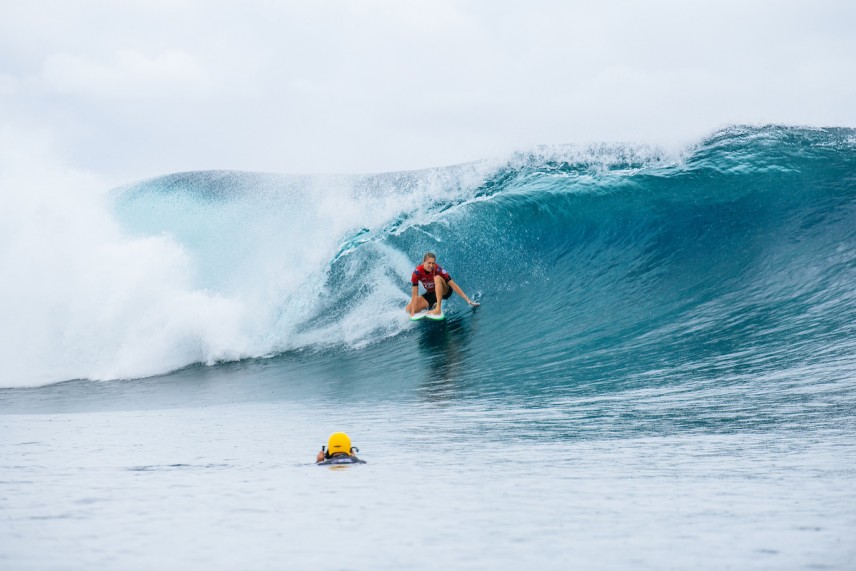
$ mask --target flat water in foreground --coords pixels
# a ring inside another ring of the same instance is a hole
[[[0,414],[0,567],[7,569],[306,569],[566,569],[570,567],[608,569],[852,569],[856,560],[856,440],[851,426],[748,427],[744,430],[644,430],[615,416],[612,432],[603,418],[589,431],[572,429],[585,423],[593,402],[586,396],[548,403],[534,396],[517,403],[492,399],[413,399],[411,395],[352,403],[329,392],[275,401],[151,407],[172,386],[167,378],[123,384],[134,391],[133,410],[101,410],[89,399],[104,387],[93,383],[67,384],[63,398],[72,412]],[[368,465],[333,469],[312,466],[314,454],[332,430],[347,430]],[[609,395],[616,411],[644,398],[630,391]],[[184,371],[184,381],[207,370]]]

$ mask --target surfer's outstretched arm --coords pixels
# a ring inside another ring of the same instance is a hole
[[[458,295],[465,299],[468,304],[475,307],[480,304],[471,300],[464,292],[454,281],[450,279],[447,283]]]

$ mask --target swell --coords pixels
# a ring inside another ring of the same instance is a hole
[[[848,382],[856,368],[853,348],[856,317],[856,169],[852,130],[734,129],[718,135],[677,163],[608,168],[548,161],[517,169],[490,201],[474,202],[440,221],[387,237],[383,242],[415,259],[421,249],[439,249],[463,286],[474,283],[492,314],[481,320],[479,334],[490,340],[491,351],[478,364],[483,374],[517,382],[528,377],[573,385],[579,378],[608,380],[613,384],[635,386],[655,377],[660,384],[713,379],[725,384],[764,377],[800,383]]]
[[[660,385],[702,378],[738,381],[752,375],[785,376],[795,383],[802,379],[846,379],[854,370],[853,346],[856,300],[851,285],[856,277],[856,133],[847,129],[800,129],[774,127],[725,129],[676,157],[648,147],[613,145],[541,148],[503,160],[426,171],[355,177],[305,177],[229,172],[182,173],[127,186],[116,193],[110,210],[122,234],[107,245],[125,265],[142,268],[133,279],[107,273],[102,280],[108,303],[71,292],[65,312],[82,315],[78,323],[64,323],[64,346],[54,346],[51,372],[32,381],[11,380],[8,387],[78,378],[104,379],[142,377],[197,363],[212,364],[297,351],[398,351],[412,331],[402,314],[411,269],[425,250],[433,250],[469,295],[479,297],[478,332],[465,335],[470,351],[480,353],[466,374],[507,384],[529,378],[569,385],[604,381],[636,387],[655,377]],[[452,298],[450,329],[471,326],[463,304]]]

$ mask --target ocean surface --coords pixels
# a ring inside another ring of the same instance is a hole
[[[103,198],[64,206],[63,216],[42,216],[29,232],[0,231],[4,259],[29,256],[28,264],[6,280],[0,364],[0,569],[119,569],[856,569],[856,129],[729,127],[678,153],[638,144],[540,147],[499,159],[422,171],[351,176],[297,176],[236,172],[179,173],[122,186]],[[409,274],[427,250],[436,252],[439,262],[480,308],[452,296],[444,323],[408,322]],[[334,431],[347,431],[368,464],[334,469],[312,465],[316,452]]]

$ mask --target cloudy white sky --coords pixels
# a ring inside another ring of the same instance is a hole
[[[851,0],[664,0],[632,1],[322,0],[316,1],[116,0],[34,1],[0,0],[0,132],[8,139],[35,137],[50,141],[53,151],[77,168],[127,180],[178,171],[202,169],[236,169],[282,172],[372,172],[437,166],[493,156],[532,145],[600,141],[689,142],[729,123],[773,123],[856,126],[856,3]]]

